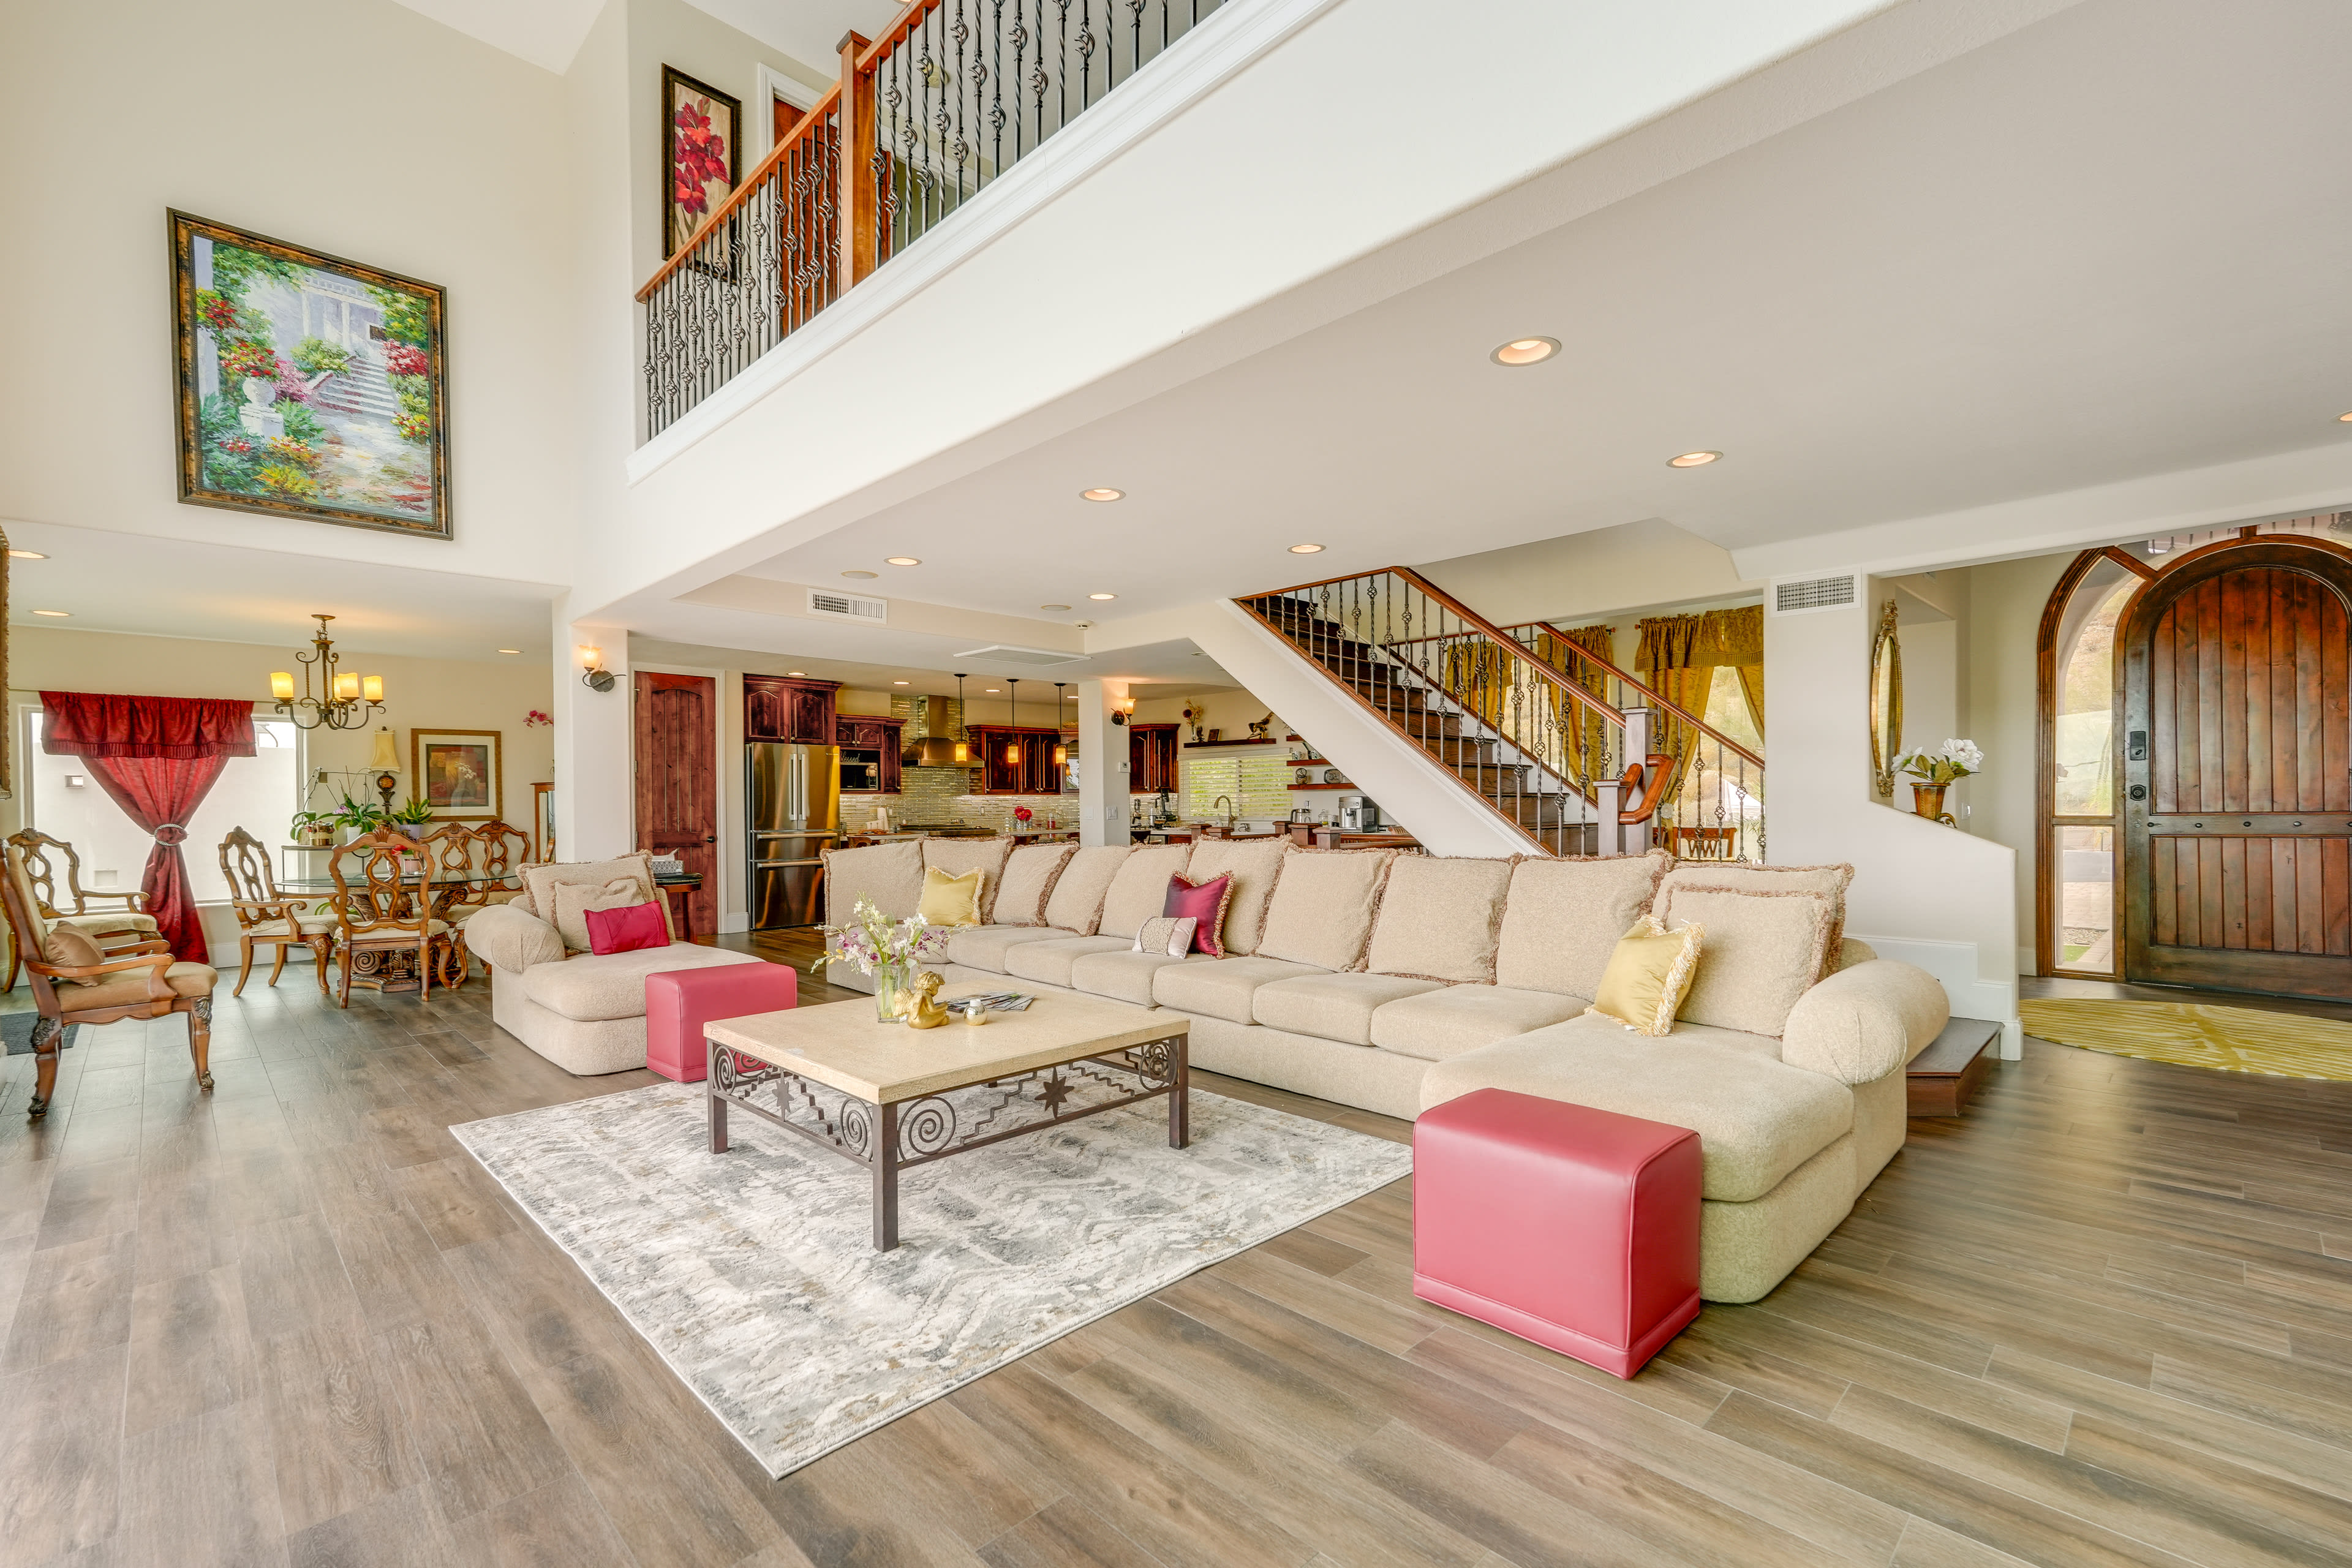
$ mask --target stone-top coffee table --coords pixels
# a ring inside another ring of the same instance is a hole
[[[740,1109],[867,1167],[873,1177],[873,1245],[884,1252],[898,1246],[898,1178],[899,1171],[1153,1097],[1167,1096],[1170,1145],[1188,1146],[1188,1026],[1184,1016],[1084,995],[1041,994],[1023,1011],[992,1013],[987,1025],[973,1027],[957,1018],[930,1030],[878,1022],[871,1000],[849,1001],[715,1021],[707,1026],[706,1099],[712,1153],[728,1151],[730,1110]],[[974,1087],[995,1092],[952,1101],[951,1092]]]

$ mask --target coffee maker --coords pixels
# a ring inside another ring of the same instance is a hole
[[[1381,826],[1379,809],[1376,804],[1364,796],[1354,795],[1342,795],[1339,801],[1339,824],[1343,831],[1373,831]]]

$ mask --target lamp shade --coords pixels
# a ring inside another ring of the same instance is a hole
[[[338,674],[333,679],[333,695],[336,700],[345,701],[355,700],[359,698],[360,678],[355,674]]]
[[[273,671],[268,678],[272,698],[280,702],[289,701],[293,699],[295,690],[293,676],[289,671]]]
[[[383,680],[382,675],[364,675],[362,679],[362,695],[368,702],[382,702],[383,696]]]
[[[370,767],[380,772],[396,772],[400,770],[394,734],[386,728],[380,728],[373,739],[373,749]]]

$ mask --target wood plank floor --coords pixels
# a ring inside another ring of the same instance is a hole
[[[2323,1564],[2352,1562],[2352,1085],[2231,1078],[2030,1044],[1958,1123],[1925,1123],[1834,1238],[1764,1304],[1712,1309],[1630,1384],[1415,1301],[1409,1293],[1409,1186],[1402,1183],[1128,1308],[783,1479],[770,1482],[576,1269],[456,1146],[448,1124],[649,1082],[645,1074],[573,1080],[493,1027],[482,983],[430,1004],[365,994],[338,1012],[293,968],[279,987],[219,1005],[211,1097],[194,1091],[179,1020],[89,1030],[66,1057],[55,1113],[26,1123],[31,1058],[8,1058],[0,1095],[0,1564],[210,1564],[1059,1565],[1743,1564]],[[1224,1080],[1204,1087],[1401,1138],[1405,1125]]]

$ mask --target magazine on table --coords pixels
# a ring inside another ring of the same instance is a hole
[[[1031,994],[1011,992],[981,994],[956,999],[959,1005],[976,1002],[992,1011],[1017,1011],[1026,1009],[1034,999]]]

